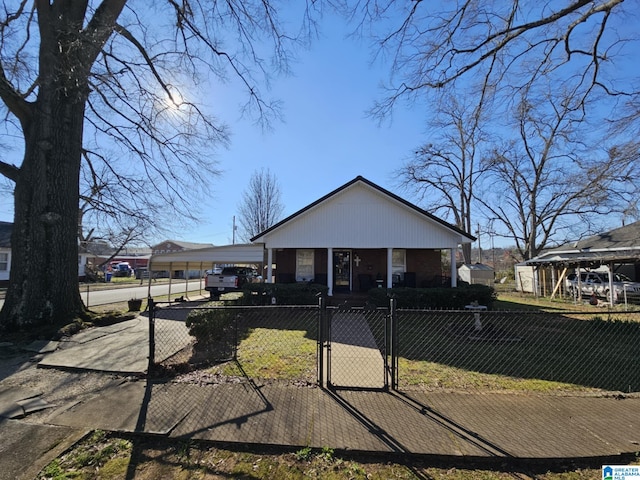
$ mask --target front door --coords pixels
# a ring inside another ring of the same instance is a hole
[[[333,252],[334,276],[334,283],[333,288],[334,292],[351,292],[351,252],[347,250],[337,250]]]

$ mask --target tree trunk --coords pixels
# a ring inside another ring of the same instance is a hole
[[[79,292],[77,227],[78,223],[79,179],[85,100],[77,91],[71,95],[55,84],[42,87],[34,108],[32,117],[25,129],[25,155],[15,187],[15,218],[11,240],[12,257],[9,287],[0,317],[0,326],[18,328],[46,324],[62,325],[86,312]]]
[[[9,100],[12,111],[20,121],[25,141],[24,159],[16,178],[14,195],[15,217],[11,241],[12,257],[9,287],[0,317],[0,327],[25,327],[42,324],[61,325],[87,313],[79,294],[78,265],[79,180],[85,108],[89,92],[89,74],[96,57],[113,32],[115,23],[127,0],[109,0],[98,3],[91,19],[84,22],[89,2],[35,2],[40,39],[38,66],[37,99],[31,103],[6,93],[4,100]]]
[[[472,245],[471,243],[462,244],[462,246],[463,262],[468,265],[472,263],[471,253],[472,249]]]

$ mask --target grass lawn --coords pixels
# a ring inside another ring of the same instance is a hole
[[[602,312],[565,314],[560,312],[544,313],[523,311],[519,312],[489,312],[481,314],[482,331],[475,331],[473,315],[469,313],[411,313],[399,322],[400,347],[399,374],[401,386],[421,386],[429,388],[532,391],[540,393],[549,393],[569,391],[599,391],[640,392],[640,324],[635,317],[620,313],[607,315]]]
[[[553,472],[538,465],[535,471],[516,469],[505,464],[498,470],[434,466],[418,459],[411,459],[392,461],[383,456],[371,456],[340,454],[328,448],[317,450],[306,448],[290,452],[258,447],[238,450],[219,448],[203,443],[155,437],[131,437],[95,431],[71,450],[50,463],[39,475],[37,479],[101,479],[105,480],[126,479],[150,480],[215,479],[237,478],[242,479],[298,480],[307,479],[350,480],[385,480],[389,479],[408,480],[418,479],[483,480],[506,480],[535,478],[539,480],[571,480],[602,479],[601,465],[556,465]]]

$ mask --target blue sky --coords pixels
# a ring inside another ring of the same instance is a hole
[[[264,132],[249,119],[239,119],[239,113],[232,101],[224,101],[230,111],[216,113],[230,125],[232,135],[229,149],[218,152],[217,157],[223,175],[212,182],[214,194],[210,209],[204,209],[202,223],[184,231],[182,240],[219,244],[231,243],[232,223],[242,191],[246,189],[252,172],[268,167],[279,181],[286,217],[359,175],[397,194],[402,194],[396,187],[392,174],[424,139],[426,111],[420,110],[397,110],[389,121],[379,126],[374,119],[367,117],[366,112],[381,93],[380,85],[388,71],[383,64],[371,65],[371,53],[367,47],[345,38],[348,32],[346,25],[337,19],[323,24],[322,37],[314,42],[310,50],[300,52],[291,77],[276,79],[270,94],[284,102],[284,123],[273,123],[274,131]]]
[[[393,175],[418,146],[430,140],[426,133],[431,111],[426,103],[416,103],[411,109],[401,102],[391,118],[380,126],[365,114],[382,94],[380,85],[389,76],[389,65],[378,62],[371,66],[371,51],[367,44],[347,37],[353,27],[337,16],[328,14],[320,26],[321,37],[316,39],[309,50],[300,51],[291,76],[275,79],[267,95],[283,102],[284,123],[273,122],[273,130],[264,132],[249,118],[240,118],[240,104],[248,99],[234,86],[234,82],[224,85],[214,79],[209,90],[211,94],[201,102],[219,119],[230,126],[231,143],[228,149],[211,151],[223,174],[210,180],[211,197],[200,208],[201,221],[167,236],[171,239],[220,245],[231,243],[233,218],[237,214],[240,198],[254,172],[267,167],[280,183],[285,217],[295,212],[359,175],[411,201],[416,200],[399,189]],[[0,196],[0,221],[13,221],[13,196],[2,192]],[[637,63],[627,62],[633,79],[637,76]],[[166,238],[147,239],[152,245]]]
[[[389,72],[387,65],[371,64],[371,52],[367,45],[347,38],[350,28],[342,18],[328,14],[320,25],[320,38],[316,39],[308,50],[300,50],[292,67],[292,76],[275,78],[266,96],[283,102],[283,122],[274,121],[270,131],[264,131],[254,123],[254,119],[241,117],[240,105],[247,100],[246,94],[233,86],[233,80],[224,85],[214,79],[210,88],[211,97],[202,100],[217,118],[229,126],[231,137],[230,147],[212,152],[223,175],[210,179],[211,198],[200,210],[202,221],[177,233],[168,235],[171,239],[220,245],[231,243],[233,219],[237,212],[241,194],[247,187],[252,173],[266,167],[276,176],[280,185],[284,210],[283,219],[359,175],[398,194],[392,174],[415,147],[422,142],[426,115],[424,111],[397,110],[392,119],[380,126],[365,114],[381,93],[380,85]],[[13,196],[4,189],[0,194],[0,221],[13,221]],[[11,152],[4,152],[5,159],[19,163],[20,147]],[[165,239],[148,239],[152,244]]]

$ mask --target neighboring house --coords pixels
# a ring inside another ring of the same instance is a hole
[[[473,242],[475,238],[362,177],[359,176],[254,237],[249,245],[231,245],[199,250],[151,256],[151,268],[183,268],[187,265],[199,265],[202,269],[214,264],[235,263],[247,263],[266,264],[265,278],[276,283],[315,282],[329,286],[329,296],[336,292],[365,291],[375,286],[388,287],[398,286],[419,287],[457,285],[455,257],[460,244]],[[450,265],[443,273],[443,254],[447,257]]]
[[[538,256],[527,261],[523,265],[535,270],[534,282],[537,287],[532,290],[544,295],[548,293],[553,295],[558,292],[565,283],[566,276],[580,268],[584,269],[605,266],[611,271],[617,273],[623,273],[633,280],[640,280],[640,221],[621,227],[543,252]]]
[[[263,244],[267,258],[267,279],[272,279],[272,265],[276,264],[275,283],[312,282],[328,285],[330,296],[335,292],[364,291],[376,286],[390,288],[394,286],[427,287],[444,285],[453,287],[457,286],[455,254],[461,244],[474,242],[475,238],[405,200],[362,177],[359,176],[254,237],[250,241]],[[443,273],[442,263],[443,252],[449,258],[450,270]]]
[[[176,240],[166,240],[158,244],[151,247],[151,251],[152,255],[155,255],[169,253],[174,253],[187,250],[207,248],[214,246],[211,244],[187,242]]]
[[[159,244],[152,246],[151,251],[152,255],[157,255],[170,254],[192,250],[213,247],[213,244],[187,242],[176,240],[165,240]],[[163,270],[170,273],[171,278],[198,278],[201,274],[200,270],[189,269],[185,276],[185,268],[172,268],[172,269]],[[152,267],[153,271],[160,274],[162,277],[162,270]]]
[[[80,245],[78,249],[78,276],[82,282],[87,276],[87,269],[94,269],[107,260],[111,254],[111,247],[105,244],[103,245],[90,243],[86,246]],[[4,222],[0,221],[0,285],[7,285],[8,283],[11,264],[11,235],[13,224],[8,222]],[[148,248],[126,248],[119,256],[115,257],[118,261],[129,261],[134,268],[139,267],[146,267],[151,253]],[[187,245],[201,245],[197,244],[183,242]]]
[[[0,222],[0,285],[4,285],[8,284],[10,268],[11,266],[11,233],[13,224],[8,222]]]
[[[13,224],[8,222],[0,222],[0,285],[6,286],[8,284],[11,265],[11,236]],[[78,274],[80,278],[84,278],[85,274],[85,265],[87,264],[89,256],[84,252],[79,252],[78,261]]]

